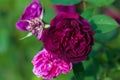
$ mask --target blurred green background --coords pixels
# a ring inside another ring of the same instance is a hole
[[[42,43],[35,38],[35,36],[30,37],[23,40],[19,40],[27,34],[27,32],[22,32],[16,29],[15,24],[18,20],[23,12],[24,8],[33,0],[0,0],[0,80],[43,80],[41,79],[36,77],[32,72],[33,64],[32,66],[31,61],[33,57],[36,53],[42,49]],[[85,68],[85,79],[88,80],[120,80],[120,32],[119,28],[109,33],[103,34],[103,36],[99,35],[95,35],[96,41],[96,42],[90,55],[89,56],[88,60],[84,61],[83,64]],[[53,12],[52,5],[49,0],[39,0],[44,7],[46,16],[45,14],[44,21],[45,19],[46,23],[49,23],[51,19],[55,16],[55,13]],[[62,75],[56,79],[54,80],[75,80],[72,70],[71,72],[65,75]],[[109,6],[110,8],[112,7],[119,12],[120,8],[120,1],[118,0],[116,0],[113,4]],[[120,16],[117,18],[120,19]],[[104,9],[104,7],[101,8]]]

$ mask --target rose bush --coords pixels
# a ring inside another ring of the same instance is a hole
[[[60,58],[64,56],[71,61],[71,62],[76,63],[80,62],[86,59],[90,51],[93,44],[94,39],[93,38],[93,34],[94,34],[90,27],[90,24],[85,19],[80,16],[78,15],[80,14],[74,13],[61,12],[59,13],[58,13],[56,17],[51,21],[50,26],[48,29],[45,29],[41,38],[42,42],[43,42],[44,46],[47,51],[59,56]]]

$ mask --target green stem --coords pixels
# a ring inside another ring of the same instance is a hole
[[[81,62],[77,64],[73,64],[73,71],[75,76],[77,80],[84,80],[84,68],[82,63]]]
[[[86,11],[87,5],[86,6],[86,2],[87,1],[83,0],[83,10]]]

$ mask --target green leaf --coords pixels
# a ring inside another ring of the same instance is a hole
[[[115,55],[111,50],[107,49],[106,48],[106,52],[107,58],[110,60],[108,61],[113,61],[115,57]]]
[[[114,69],[109,73],[112,78],[112,80],[119,80],[120,78],[120,69]],[[120,66],[119,65],[119,67],[120,67]]]
[[[98,72],[99,68],[99,63],[98,62],[95,58],[91,58],[88,60],[83,62],[84,68],[85,77],[86,76],[96,76]],[[97,53],[96,52],[96,54],[97,54]]]
[[[71,79],[73,75],[73,71],[71,70],[69,73],[65,74],[60,74],[60,76],[56,78],[52,79],[55,80],[71,80]]]
[[[77,80],[84,80],[84,68],[82,64],[83,63],[79,63],[77,64],[73,64],[73,72]]]
[[[83,0],[51,0],[51,2],[53,2],[55,4],[61,4],[65,5],[76,4],[80,2],[81,1]]]
[[[104,80],[113,80],[109,77],[105,77]]]
[[[45,14],[47,15],[44,15],[43,19],[46,23],[50,23],[50,22],[55,16],[55,12],[53,10],[49,9],[45,9]]]
[[[28,34],[20,39],[21,40],[25,39],[33,35],[31,34],[33,33],[28,33]]]
[[[88,20],[89,19],[91,18],[94,12],[94,9],[92,8],[90,9],[85,10],[87,11],[82,12],[81,16]]]
[[[44,24],[49,24],[53,18],[54,18],[56,14],[53,8],[53,5],[50,0],[39,0],[39,3],[40,1],[42,6],[43,6],[44,12],[43,21],[46,23]],[[47,3],[47,4],[46,5],[46,3]]]
[[[115,29],[119,26],[117,22],[115,20],[108,16],[104,15],[96,15],[92,17],[89,19],[89,20],[92,26],[92,27],[96,33],[106,33],[111,31]]]
[[[32,80],[43,80],[41,77],[39,78],[35,76],[34,77],[33,75]]]
[[[95,40],[101,42],[106,42],[116,39],[116,38],[118,35],[119,30],[117,29],[115,29],[111,31],[103,34],[98,34],[100,33],[96,34],[95,35]]]
[[[115,1],[116,0],[88,0],[86,1],[96,6],[100,7],[101,6],[105,6],[109,5]]]
[[[86,76],[85,79],[86,80],[94,80],[94,76],[89,76],[91,77]]]

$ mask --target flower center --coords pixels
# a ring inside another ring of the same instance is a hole
[[[41,37],[44,25],[44,24],[41,19],[37,18],[33,18],[35,19],[28,20],[26,21],[30,24],[26,27],[27,31],[31,32],[31,33],[36,35],[38,40],[39,39],[41,38]]]

